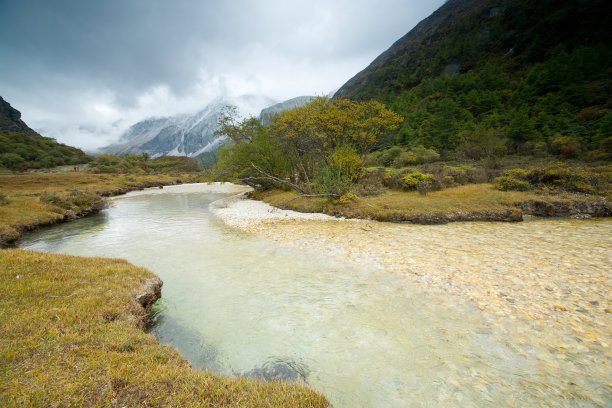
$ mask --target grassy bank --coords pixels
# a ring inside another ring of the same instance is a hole
[[[573,210],[578,216],[584,208],[599,207],[602,202],[602,197],[565,193],[567,194],[544,195],[531,192],[497,190],[493,184],[468,184],[436,191],[423,195],[416,191],[407,191],[388,190],[382,195],[332,201],[325,198],[311,197],[299,197],[297,193],[289,191],[275,190],[253,193],[253,197],[264,201],[274,206],[304,212],[320,212],[336,216],[398,222],[411,222],[425,224],[435,224],[456,221],[521,221],[523,214],[548,215],[543,213],[535,213],[529,209],[528,203],[537,203],[531,207],[551,209],[551,215],[563,216],[566,210],[570,216]]]
[[[67,174],[0,175],[0,246],[4,246],[16,240],[25,231],[95,212],[104,207],[103,197],[116,195],[143,188],[191,182],[207,181],[201,175],[189,174],[175,176],[161,174],[151,175],[119,175],[74,173]]]
[[[323,407],[328,405],[323,396],[301,385],[276,382],[264,383],[252,380],[220,378],[207,372],[192,370],[178,352],[168,346],[160,345],[153,336],[145,333],[138,327],[144,315],[143,309],[133,298],[142,292],[142,285],[153,276],[148,270],[130,265],[127,261],[96,258],[86,258],[40,253],[15,249],[0,250],[0,367],[0,405],[4,407],[96,406],[103,407],[157,407],[233,406],[248,407]]]

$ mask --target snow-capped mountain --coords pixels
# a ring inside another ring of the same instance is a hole
[[[269,125],[271,120],[274,115],[282,112],[306,105],[315,97],[313,96],[300,96],[276,104],[265,108],[261,110],[259,117],[260,122],[265,126]]]
[[[123,133],[118,142],[100,149],[101,153],[117,155],[147,153],[152,157],[167,155],[183,155],[194,157],[204,152],[215,151],[224,140],[214,135],[219,120],[226,106],[231,105],[237,107],[241,116],[255,116],[265,107],[274,104],[274,100],[262,96],[246,95],[234,98],[217,98],[201,111],[193,115],[186,114],[162,118],[152,118],[136,123]]]

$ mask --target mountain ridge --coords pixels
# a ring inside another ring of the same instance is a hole
[[[126,130],[121,136],[118,142],[102,148],[98,151],[106,154],[119,155],[148,153],[152,158],[167,155],[184,155],[190,157],[195,157],[205,152],[209,152],[217,149],[223,141],[213,133],[217,128],[218,121],[227,106],[237,106],[242,114],[251,114],[258,113],[263,105],[267,106],[276,102],[270,98],[250,95],[245,95],[237,98],[229,98],[219,97],[212,101],[203,109],[192,115],[188,114],[181,114],[169,117],[151,118],[138,122]]]

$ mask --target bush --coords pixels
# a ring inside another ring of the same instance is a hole
[[[332,204],[337,205],[345,205],[359,200],[358,196],[352,193],[345,193],[337,199],[332,201]]]
[[[612,173],[607,166],[596,169],[582,169],[570,168],[562,164],[558,164],[547,167],[535,168],[529,171],[522,169],[514,169],[506,171],[503,176],[496,180],[496,185],[498,189],[503,191],[510,190],[524,191],[530,189],[539,187],[545,189],[550,192],[559,192],[563,191],[590,194],[609,194],[610,185],[612,177]]]
[[[9,201],[5,194],[1,192],[0,193],[0,205],[6,205],[10,202]]]
[[[358,196],[374,196],[379,195],[383,193],[390,177],[383,169],[378,169],[373,171],[367,172],[359,181],[356,185],[354,191]]]
[[[319,170],[314,188],[321,194],[333,194],[341,196],[352,191],[355,183],[364,174],[364,169],[361,163],[361,159],[355,149],[350,145],[347,144],[336,147],[327,158],[327,165],[323,165]]]
[[[459,166],[443,166],[442,175],[452,177],[456,184],[464,185],[470,183],[482,183],[490,181],[486,170],[482,168],[476,168],[469,165],[461,165]]]
[[[525,191],[530,190],[531,186],[528,181],[521,180],[509,175],[505,175],[496,179],[496,188],[501,191],[507,191],[511,190],[518,191]]]
[[[415,154],[415,153],[411,151],[406,151],[408,152],[403,152],[393,161],[392,166],[396,168],[400,168],[412,165],[419,164],[419,159]]]
[[[442,184],[431,174],[423,174],[419,172],[415,172],[413,173],[407,174],[402,177],[403,185],[403,190],[418,190],[420,193],[425,194],[430,191],[439,190],[442,188]]]
[[[25,164],[25,159],[17,153],[4,153],[0,155],[0,165],[10,169],[17,169],[22,170],[22,168]]]
[[[601,150],[594,150],[589,152],[588,152],[585,157],[586,160],[591,161],[603,161],[608,160],[612,158],[612,154],[609,153]]]
[[[610,136],[600,141],[600,150],[609,154],[610,155],[612,155],[612,136]]]
[[[559,136],[552,140],[550,146],[552,152],[563,157],[568,158],[573,157],[577,154],[578,150],[578,142],[574,139],[568,136]]]
[[[417,183],[416,188],[418,192],[422,195],[426,195],[428,192],[433,191],[441,190],[442,189],[442,185],[441,184],[434,176],[428,178]]]
[[[371,166],[379,166],[400,168],[413,165],[433,162],[439,160],[440,156],[438,152],[432,149],[428,149],[420,145],[419,145],[409,150],[405,150],[397,146],[394,146],[386,150],[376,152],[372,153],[368,159],[367,164]]]
[[[420,145],[415,147],[409,151],[402,152],[399,156],[397,156],[393,162],[393,167],[399,168],[418,164],[428,163],[436,161],[440,159],[439,153],[432,149],[427,149]]]
[[[50,204],[56,207],[60,210],[68,210],[72,211],[76,214],[87,212],[96,212],[105,208],[107,204],[102,197],[95,193],[87,191],[81,191],[76,189],[66,193],[57,193],[45,194],[40,196],[40,201]]]

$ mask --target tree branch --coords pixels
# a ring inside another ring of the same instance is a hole
[[[264,175],[263,177],[249,177],[246,179],[251,179],[258,180],[256,179],[268,180],[287,185],[294,189],[301,194],[306,194],[308,193],[297,185],[288,181],[274,176],[267,173],[255,165],[251,161],[251,165],[255,170]]]

